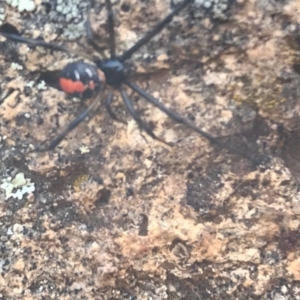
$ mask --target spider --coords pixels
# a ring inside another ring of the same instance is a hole
[[[107,12],[108,40],[110,58],[102,60],[100,59],[95,59],[93,64],[86,63],[81,61],[72,62],[66,65],[61,72],[59,78],[59,83],[62,90],[71,95],[79,95],[93,98],[91,104],[63,129],[55,138],[50,141],[49,145],[43,148],[36,148],[35,151],[49,151],[55,149],[68,133],[74,129],[93,111],[98,107],[104,90],[107,85],[120,92],[123,101],[126,107],[128,112],[137,123],[141,129],[154,139],[164,142],[154,134],[148,125],[144,123],[134,106],[123,86],[126,86],[145,100],[162,111],[177,123],[183,124],[199,134],[213,144],[226,149],[233,153],[237,154],[252,161],[252,159],[236,149],[222,143],[208,133],[200,129],[174,111],[168,108],[157,99],[130,81],[124,63],[136,52],[142,47],[146,45],[150,40],[164,29],[172,20],[174,16],[178,14],[195,0],[184,0],[179,4],[174,7],[173,11],[169,14],[139,40],[130,48],[120,55],[117,55],[116,48],[114,26],[114,17],[111,0],[105,0]],[[15,42],[27,44],[31,46],[40,46],[54,50],[78,55],[91,60],[86,54],[71,50],[63,46],[34,39],[25,38],[18,33],[12,33],[2,29],[0,34],[10,40]],[[101,53],[101,49],[94,39],[90,21],[90,8],[89,8],[85,25],[86,36],[89,42],[97,52]],[[111,89],[106,97],[105,104],[107,110],[109,114],[113,119],[118,120],[111,108],[113,97],[113,92]]]

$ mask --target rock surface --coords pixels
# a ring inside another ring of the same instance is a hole
[[[127,115],[121,100],[116,96],[114,109],[120,118],[127,121],[126,125],[111,120],[102,105],[89,122],[85,122],[70,134],[54,152],[40,153],[31,152],[35,147],[54,136],[88,104],[88,99],[81,103],[72,99],[43,81],[49,79],[49,70],[54,73],[76,57],[13,43],[0,38],[1,80],[0,119],[0,179],[7,185],[22,174],[22,182],[34,184],[35,192],[27,194],[25,189],[23,199],[7,198],[5,189],[0,189],[0,299],[270,299],[300,299],[299,215],[300,211],[299,177],[300,163],[299,121],[300,79],[300,1],[247,0],[229,1],[197,1],[181,12],[168,27],[130,60],[130,67],[138,72],[134,82],[204,130],[259,162],[255,165],[243,157],[211,145],[199,135],[174,122],[142,99],[130,94],[143,117],[153,125],[156,135],[174,145],[168,147],[146,136]],[[77,50],[83,47],[85,53],[93,53],[83,37],[82,22],[86,11],[77,11],[81,14],[72,25],[81,36],[76,42],[68,42],[71,17],[61,18],[56,7],[62,2],[52,0],[45,5],[40,1],[35,1],[36,11],[23,14],[8,6],[4,9],[7,21],[27,36],[63,44]],[[169,0],[152,1],[113,1],[116,15],[116,34],[119,54],[131,46],[172,9]],[[106,11],[103,4],[97,0],[91,13],[92,25],[106,54]],[[81,0],[80,8],[87,7],[87,2]]]

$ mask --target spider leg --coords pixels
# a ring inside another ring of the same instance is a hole
[[[110,0],[106,0],[106,6],[108,14],[108,21],[109,39],[110,57],[112,59],[114,59],[116,56],[116,51],[115,38],[114,25],[115,27],[114,18],[114,14],[112,8],[111,2]]]
[[[124,124],[128,124],[124,121],[119,119],[116,115],[112,110],[111,106],[113,99],[113,93],[114,92],[110,91],[105,101],[105,106],[108,113],[112,119],[118,122],[120,122]]]
[[[77,117],[72,121],[52,140],[51,141],[49,145],[44,148],[37,148],[33,151],[38,152],[43,152],[52,150],[57,147],[62,140],[67,136],[67,134],[77,127],[89,114],[97,108],[100,102],[99,99],[101,93],[99,93],[88,107],[88,108],[83,111],[77,115]]]
[[[87,19],[85,23],[84,24],[87,38],[88,42],[92,45],[94,49],[102,54],[103,51],[102,50],[96,42],[95,42],[92,29],[91,27],[90,18],[90,6],[87,13]]]
[[[174,2],[174,0],[169,1],[171,2],[170,5],[172,9],[176,6]]]
[[[123,100],[126,106],[129,113],[132,117],[143,130],[150,136],[154,139],[159,141],[169,146],[170,146],[168,143],[162,140],[156,136],[153,132],[142,120],[137,112],[134,108],[132,103],[124,89],[121,86],[119,89]]]
[[[131,82],[126,82],[125,84],[134,91],[147,101],[149,102],[162,111],[176,122],[183,124],[190,128],[205,138],[212,143],[231,152],[239,155],[251,161],[252,162],[256,163],[253,159],[240,151],[224,144],[218,141],[218,139],[212,136],[206,132],[200,129],[194,125],[189,122],[178,114],[172,110],[166,107],[154,97],[142,89],[140,88],[135,84]]]
[[[21,35],[6,33],[2,31],[0,31],[0,35],[1,35],[12,41],[16,42],[21,43],[27,44],[31,46],[39,46],[53,50],[65,52],[69,52],[68,49],[60,45],[49,43],[39,40],[31,39],[23,37]]]
[[[160,22],[150,31],[134,45],[129,49],[122,54],[118,58],[119,61],[123,62],[131,57],[133,53],[137,51],[151,39],[157,34],[167,25],[171,22],[174,16],[176,15],[189,4],[195,0],[184,0],[182,3],[175,7],[175,9],[167,16]]]
[[[31,46],[40,46],[49,49],[57,51],[60,51],[68,53],[72,53],[78,56],[81,56],[85,58],[90,59],[90,56],[82,52],[71,50],[63,46],[52,43],[48,43],[40,40],[26,38],[20,35],[16,34],[7,33],[3,31],[0,30],[0,35],[1,35],[10,40],[18,43],[22,43],[27,44]]]

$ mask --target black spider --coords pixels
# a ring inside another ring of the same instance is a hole
[[[132,47],[120,55],[116,54],[115,36],[114,27],[114,17],[111,2],[110,0],[106,0],[106,7],[108,14],[108,22],[110,58],[102,61],[101,59],[94,60],[94,65],[81,62],[74,62],[65,66],[60,75],[60,85],[63,90],[70,94],[80,94],[86,96],[93,96],[94,99],[87,109],[79,114],[61,133],[50,142],[49,146],[42,149],[39,148],[35,151],[45,151],[52,150],[64,139],[66,135],[87,117],[98,105],[106,83],[119,91],[126,107],[129,113],[143,130],[154,139],[161,141],[143,121],[135,109],[131,100],[122,86],[125,85],[138,94],[144,99],[162,111],[175,121],[183,124],[190,128],[214,144],[253,161],[252,159],[240,151],[229,146],[221,143],[214,137],[195,126],[175,112],[167,108],[155,98],[129,80],[124,64],[133,54],[146,44],[166,26],[170,23],[175,15],[195,0],[184,0],[174,8],[172,12],[161,21]],[[13,41],[28,44],[32,46],[40,46],[54,50],[70,53],[74,53],[89,59],[85,54],[70,50],[63,46],[45,42],[40,40],[28,39],[23,37],[17,33],[7,31],[2,28],[0,32],[1,35]],[[97,52],[102,52],[99,46],[94,40],[90,22],[90,10],[85,25],[87,39]],[[109,91],[106,100],[106,107],[108,112],[113,119],[117,119],[111,109],[111,105],[113,98],[113,92]]]

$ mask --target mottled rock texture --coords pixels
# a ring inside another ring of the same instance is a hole
[[[120,98],[116,98],[113,108],[126,125],[112,121],[102,105],[89,122],[83,122],[54,152],[38,153],[30,151],[57,133],[90,102],[76,102],[41,79],[49,80],[49,71],[58,71],[68,62],[78,59],[64,54],[13,43],[0,38],[1,79],[0,120],[0,180],[22,173],[35,184],[35,192],[20,199],[6,198],[4,189],[0,194],[0,299],[260,299],[300,299],[299,215],[300,211],[299,177],[300,163],[300,105],[300,0],[240,0],[236,1],[197,1],[181,12],[168,27],[130,60],[130,67],[138,72],[136,83],[209,133],[260,162],[254,166],[249,160],[215,147],[194,132],[173,122],[162,113],[135,95],[131,96],[136,106],[158,136],[174,145],[169,148],[140,132],[133,120],[129,118]],[[5,21],[14,25],[26,36],[68,45],[74,49],[84,48],[85,53],[92,53],[84,38],[82,22],[86,13],[87,1],[68,1],[75,7],[64,19],[61,1],[52,0],[47,2],[37,1],[35,12],[21,13],[9,6],[5,7]],[[118,0],[112,2],[116,17],[116,33],[119,53],[134,44],[143,34],[172,9],[170,0]],[[107,53],[105,1],[95,1],[95,8],[91,10],[92,27],[97,32],[101,46]],[[68,31],[72,27],[81,37],[74,42]]]

